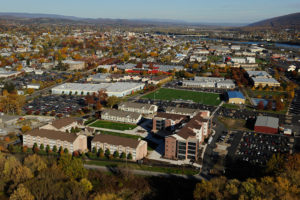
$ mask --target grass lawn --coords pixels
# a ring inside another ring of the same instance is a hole
[[[170,173],[179,174],[194,175],[198,173],[198,171],[197,170],[181,168],[176,168],[155,166],[141,165],[129,162],[128,162],[127,166],[129,167],[127,168],[138,170],[151,171],[155,172]],[[125,162],[111,161],[99,161],[93,160],[91,161],[87,161],[84,163],[91,165],[106,166],[122,168],[126,167],[126,163]]]
[[[113,122],[107,121],[99,120],[95,122],[90,125],[92,127],[103,128],[119,130],[131,130],[137,127],[137,125],[128,124],[122,123]]]
[[[149,99],[154,99],[167,100],[171,100],[169,101],[182,99],[183,100],[191,100],[195,102],[204,104],[209,105],[213,105],[215,106],[220,104],[220,98],[219,94],[213,93],[200,92],[184,90],[180,90],[164,88],[161,88],[161,89],[143,96],[142,98]]]
[[[223,123],[226,127],[227,129],[232,130],[241,130],[245,131],[249,130],[246,126],[246,120],[242,119],[234,119],[222,117],[218,117],[218,120]]]
[[[240,107],[238,105],[225,103],[221,106],[223,107],[231,109],[239,109]]]
[[[127,134],[114,132],[104,131],[100,131],[101,134],[113,135],[116,136],[128,138],[135,139],[137,139],[142,138],[140,136]]]
[[[90,118],[92,119],[88,119],[85,123],[84,121],[84,125],[87,125],[97,120],[95,119],[97,118]]]

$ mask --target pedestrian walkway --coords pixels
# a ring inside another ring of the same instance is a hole
[[[202,166],[202,165],[195,163],[191,163],[189,159],[185,160],[172,160],[163,158],[164,148],[164,143],[161,143],[154,151],[150,152],[150,153],[147,157],[148,159],[160,161],[165,162],[176,165],[185,165],[183,164],[189,165],[193,165],[195,167],[201,168]]]

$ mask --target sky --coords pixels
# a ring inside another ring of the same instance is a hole
[[[33,13],[54,14],[90,18],[106,18],[129,19],[171,19],[180,20],[188,22],[207,23],[250,23],[269,18],[297,12],[300,12],[300,0],[0,0],[0,12],[20,12]]]

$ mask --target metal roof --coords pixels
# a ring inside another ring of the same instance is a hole
[[[278,128],[279,126],[279,119],[274,117],[264,116],[258,116],[256,121],[255,126],[269,127],[274,128]]]
[[[244,95],[240,92],[238,91],[229,91],[227,92],[229,99],[232,98],[238,98],[245,99]]]

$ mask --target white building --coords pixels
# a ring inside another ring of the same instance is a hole
[[[36,90],[40,89],[40,84],[28,84],[27,87],[27,89],[31,88],[34,89],[38,89]]]
[[[111,121],[126,123],[135,124],[140,123],[138,122],[142,119],[142,115],[139,113],[125,111],[119,110],[118,110],[109,109],[102,111],[101,115],[101,119]]]
[[[92,95],[93,93],[97,93],[101,90],[105,90],[108,96],[113,96],[122,97],[143,89],[145,85],[144,83],[123,82],[118,82],[116,83],[106,83],[92,84],[72,83],[66,83],[52,88],[52,94],[58,94],[89,95],[87,94]]]
[[[66,60],[61,62],[64,64],[67,64],[69,66],[69,70],[81,70],[85,68],[85,62],[81,61]]]

